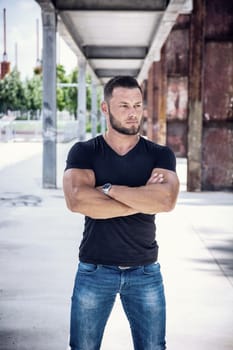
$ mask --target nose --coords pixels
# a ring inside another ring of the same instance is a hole
[[[136,112],[136,107],[130,107],[128,113],[129,116],[132,117],[136,117],[137,113]]]

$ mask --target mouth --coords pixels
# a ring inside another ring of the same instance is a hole
[[[136,120],[129,120],[125,122],[127,123],[125,124],[134,125],[138,125],[138,121]]]

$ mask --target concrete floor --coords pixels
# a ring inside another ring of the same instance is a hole
[[[78,247],[82,234],[83,219],[81,215],[71,213],[66,209],[61,188],[61,183],[66,154],[72,144],[58,144],[58,190],[42,190],[41,185],[41,143],[0,143],[0,279],[0,350],[63,350],[67,348],[70,300],[77,263]],[[189,193],[185,192],[186,172],[186,164],[184,159],[178,159],[178,173],[182,184],[177,207],[173,212],[157,215],[157,235],[160,248],[159,258],[164,278],[167,300],[167,345],[169,350],[233,350],[233,225],[233,193],[215,192]],[[106,328],[101,350],[133,350],[129,327],[118,298]]]

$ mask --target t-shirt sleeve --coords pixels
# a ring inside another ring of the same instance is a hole
[[[157,168],[161,168],[173,171],[175,172],[176,170],[176,158],[174,153],[169,147],[165,146],[161,149],[160,156],[156,161],[155,164],[156,169]]]
[[[82,142],[78,142],[72,146],[68,154],[66,162],[66,166],[65,170],[73,168],[80,169],[91,169],[92,165],[91,156],[89,148],[86,144]]]

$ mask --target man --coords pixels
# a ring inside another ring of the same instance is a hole
[[[167,147],[154,144],[139,135],[143,109],[141,88],[133,77],[119,76],[110,80],[106,85],[104,91],[104,101],[101,106],[103,112],[106,117],[107,127],[106,133],[88,141],[76,143],[70,150],[64,175],[64,192],[67,205],[70,210],[85,215],[84,231],[79,253],[80,260],[72,297],[70,346],[72,350],[95,350],[100,349],[104,329],[114,303],[115,297],[119,292],[123,307],[130,324],[135,350],[165,350],[165,299],[159,262],[157,262],[158,248],[155,238],[155,213],[171,211],[175,205],[178,193],[179,183],[175,170],[175,158],[173,152]]]

